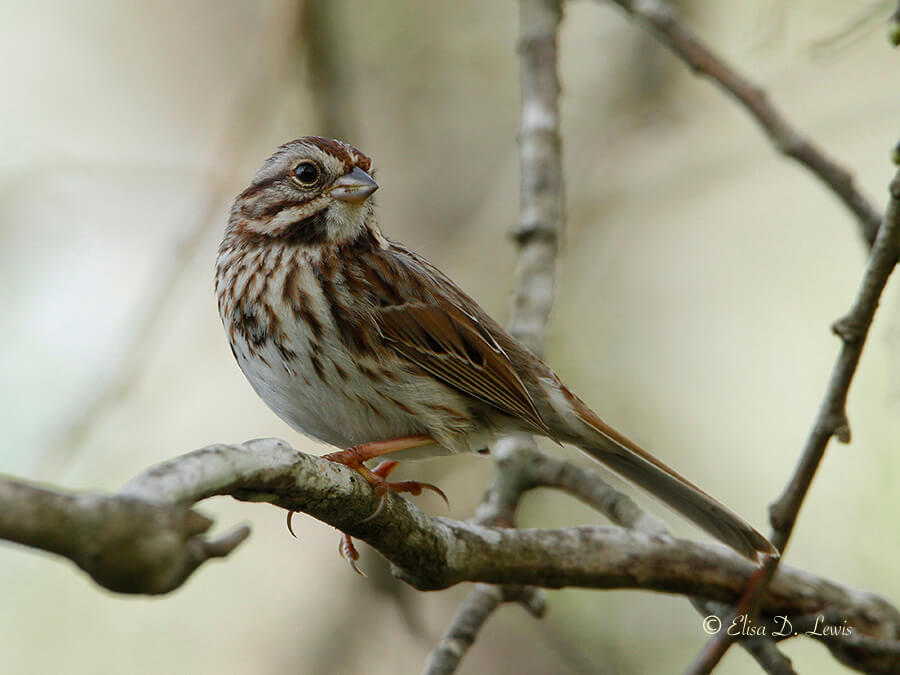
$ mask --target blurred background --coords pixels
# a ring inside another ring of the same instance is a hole
[[[231,358],[212,291],[213,261],[229,204],[277,144],[310,133],[343,137],[376,159],[381,226],[443,268],[500,320],[506,319],[515,253],[504,234],[518,216],[516,2],[445,1],[427,3],[269,0],[262,1],[4,0],[0,33],[3,96],[0,100],[0,348],[1,472],[72,488],[112,491],[152,464],[207,444],[278,435],[304,450],[324,452],[289,428],[258,400]],[[855,221],[807,172],[777,157],[745,113],[654,44],[613,6],[570,2],[561,36],[562,102],[568,221],[546,357],[566,382],[611,422],[768,532],[766,509],[789,477],[820,401],[839,345],[828,327],[852,302],[867,255]],[[0,544],[0,662],[7,673],[417,673],[468,587],[422,595],[392,582],[378,556],[363,553],[369,580],[354,575],[336,553],[337,532],[314,520],[295,516],[296,541],[285,532],[283,511],[216,498],[200,505],[223,529],[245,520],[254,535],[224,563],[210,563],[171,597],[125,598],[99,589],[66,561]],[[898,128],[897,53],[886,44],[884,22],[892,2],[746,1],[679,4],[702,36],[764,86],[797,126],[847,165],[879,206],[884,204]],[[786,562],[900,603],[897,573],[900,450],[900,284],[893,283],[882,304],[848,403],[854,443],[831,446],[801,516]],[[549,615],[539,623],[512,605],[496,614],[463,664],[462,672],[669,672],[688,663],[705,640],[697,613],[681,598],[647,593],[550,591]],[[473,455],[402,466],[405,475],[438,482],[450,496],[453,517],[469,518],[492,474],[492,462]],[[603,520],[562,494],[529,494],[519,517],[522,526],[566,526]],[[795,639],[783,647],[803,672],[841,672],[823,647]],[[635,496],[681,536],[704,536],[639,493]],[[750,657],[733,648],[718,673],[758,672]],[[841,31],[871,9],[872,19],[847,35]],[[439,500],[424,495],[416,503],[442,514]],[[574,450],[547,449],[582,462]]]

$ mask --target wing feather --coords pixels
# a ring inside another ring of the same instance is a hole
[[[460,391],[491,405],[505,413],[522,419],[544,433],[548,430],[528,392],[507,356],[490,334],[475,318],[451,305],[440,306],[431,304],[410,303],[377,308],[381,333],[394,350],[427,372]]]

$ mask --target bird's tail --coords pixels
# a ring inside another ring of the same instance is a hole
[[[759,553],[777,555],[777,551],[767,538],[714,498],[606,424],[584,404],[578,401],[577,416],[585,426],[566,440],[572,442],[588,455],[653,495],[715,538],[752,560],[757,561]]]

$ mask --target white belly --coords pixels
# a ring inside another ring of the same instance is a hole
[[[352,370],[345,354],[329,350],[316,356],[319,364],[318,370],[313,366],[310,352],[293,346],[289,347],[297,356],[286,360],[280,352],[270,344],[263,346],[257,354],[251,355],[245,344],[236,346],[237,362],[257,393],[273,411],[295,429],[318,440],[343,448],[370,441],[391,439],[428,431],[397,414],[393,416],[374,413],[372,406],[386,407],[382,398],[371,384]],[[346,379],[339,376],[335,363],[344,371]]]

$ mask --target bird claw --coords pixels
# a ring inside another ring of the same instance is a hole
[[[366,477],[377,492],[381,493],[382,499],[376,512],[365,520],[370,520],[383,510],[384,504],[384,495],[388,489],[398,493],[408,492],[414,496],[418,496],[422,494],[423,489],[431,490],[442,498],[448,509],[450,508],[449,499],[440,488],[433,484],[410,480],[406,481],[388,482],[386,479],[399,463],[391,460],[382,462],[371,471],[372,477]]]
[[[380,496],[378,505],[373,513],[360,521],[358,523],[363,523],[368,522],[378,517],[385,509],[387,501],[387,493],[389,490],[399,493],[408,493],[414,496],[420,496],[425,489],[433,491],[442,498],[449,510],[450,506],[448,497],[440,488],[433,484],[416,481],[405,481],[389,482],[382,479],[372,483],[373,490]],[[372,473],[378,475],[374,470]]]
[[[363,519],[359,521],[360,524],[368,522],[375,519],[383,512],[386,505],[387,500],[386,491],[381,494],[378,506],[376,508],[370,515]]]
[[[437,494],[442,499],[449,511],[450,505],[449,500],[447,496],[440,488],[433,484],[415,481],[401,481],[387,484],[390,489],[396,492],[407,492],[415,496],[420,495],[424,489],[430,490]]]
[[[348,563],[356,573],[365,578],[367,575],[359,569],[357,562],[359,559],[359,554],[353,543],[352,538],[347,533],[342,533],[338,548],[340,554]]]
[[[360,556],[350,536],[345,533],[341,533],[341,537],[338,548],[340,554],[348,563],[355,572],[364,578],[368,576],[358,567],[357,562]],[[286,517],[286,521],[287,529],[294,538],[298,538],[292,528],[292,518],[296,511],[288,510]],[[359,522],[364,522],[377,516],[383,509],[386,500],[383,495],[379,506],[373,514],[366,519]]]
[[[449,500],[445,493],[436,485],[412,480],[391,482],[386,479],[399,463],[393,460],[383,461],[371,470],[362,463],[369,458],[360,451],[362,446],[343,451],[325,455],[324,458],[344,465],[357,471],[371,486],[375,494],[379,496],[379,502],[373,513],[358,522],[360,524],[371,521],[383,514],[386,508],[388,490],[400,493],[406,492],[418,497],[426,489],[435,492],[445,503],[448,509],[450,508]],[[362,576],[366,576],[358,567],[357,562],[359,555],[349,534],[342,533],[338,548],[340,554],[350,565],[353,570]],[[288,518],[288,526],[290,531],[290,512]]]

